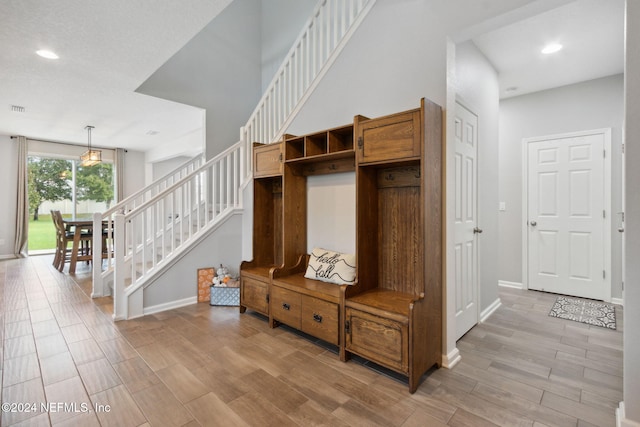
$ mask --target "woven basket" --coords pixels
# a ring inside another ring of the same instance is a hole
[[[210,306],[239,306],[240,288],[236,287],[220,287],[210,286]]]

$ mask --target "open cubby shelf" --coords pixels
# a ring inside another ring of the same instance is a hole
[[[322,156],[327,156],[336,155],[340,153],[352,153],[348,155],[354,155],[353,132],[353,125],[349,125],[299,137],[295,137],[285,138],[285,161],[317,161]]]

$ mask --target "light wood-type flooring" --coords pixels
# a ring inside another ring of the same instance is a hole
[[[239,314],[238,309],[199,304],[130,321],[112,323],[110,298],[89,299],[89,275],[86,266],[75,277],[53,270],[50,257],[32,257],[27,259],[0,261],[0,320],[2,396],[2,426],[219,426],[301,426],[322,425],[345,426],[615,426],[615,409],[622,398],[622,309],[618,307],[618,331],[613,331],[546,316],[556,296],[532,291],[500,289],[501,307],[484,323],[477,326],[457,343],[463,360],[453,368],[430,371],[415,394],[408,394],[406,383],[353,360],[343,364],[333,352],[283,327],[270,330],[265,319],[254,314]],[[185,272],[183,286],[196,283],[196,273]]]

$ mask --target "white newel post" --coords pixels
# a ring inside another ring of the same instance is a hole
[[[121,214],[115,214],[115,219],[114,236],[115,242],[114,257],[115,261],[114,266],[113,302],[114,308],[114,320],[122,320],[127,319],[128,315],[127,310],[128,305],[125,290],[125,284],[126,268],[125,264],[126,248],[125,223],[125,216]]]
[[[101,297],[106,295],[104,291],[102,276],[102,250],[103,252],[102,243],[102,214],[97,212],[93,214],[93,225],[92,250],[92,298]]]

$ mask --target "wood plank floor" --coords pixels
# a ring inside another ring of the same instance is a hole
[[[458,342],[463,359],[453,370],[441,369],[429,373],[416,393],[408,394],[406,383],[355,360],[343,364],[332,351],[284,328],[269,329],[265,319],[250,313],[239,315],[237,308],[211,307],[204,303],[131,321],[112,323],[110,298],[89,299],[89,273],[79,268],[75,278],[52,269],[50,257],[32,257],[27,259],[0,261],[0,358],[2,404],[16,404],[2,413],[1,426],[119,426],[299,426],[320,425],[347,426],[615,426],[615,409],[622,397],[622,309],[617,306],[618,330],[614,331],[546,316],[556,296],[537,292],[500,289],[501,307],[484,323],[477,326]],[[26,402],[36,406],[17,408]]]

